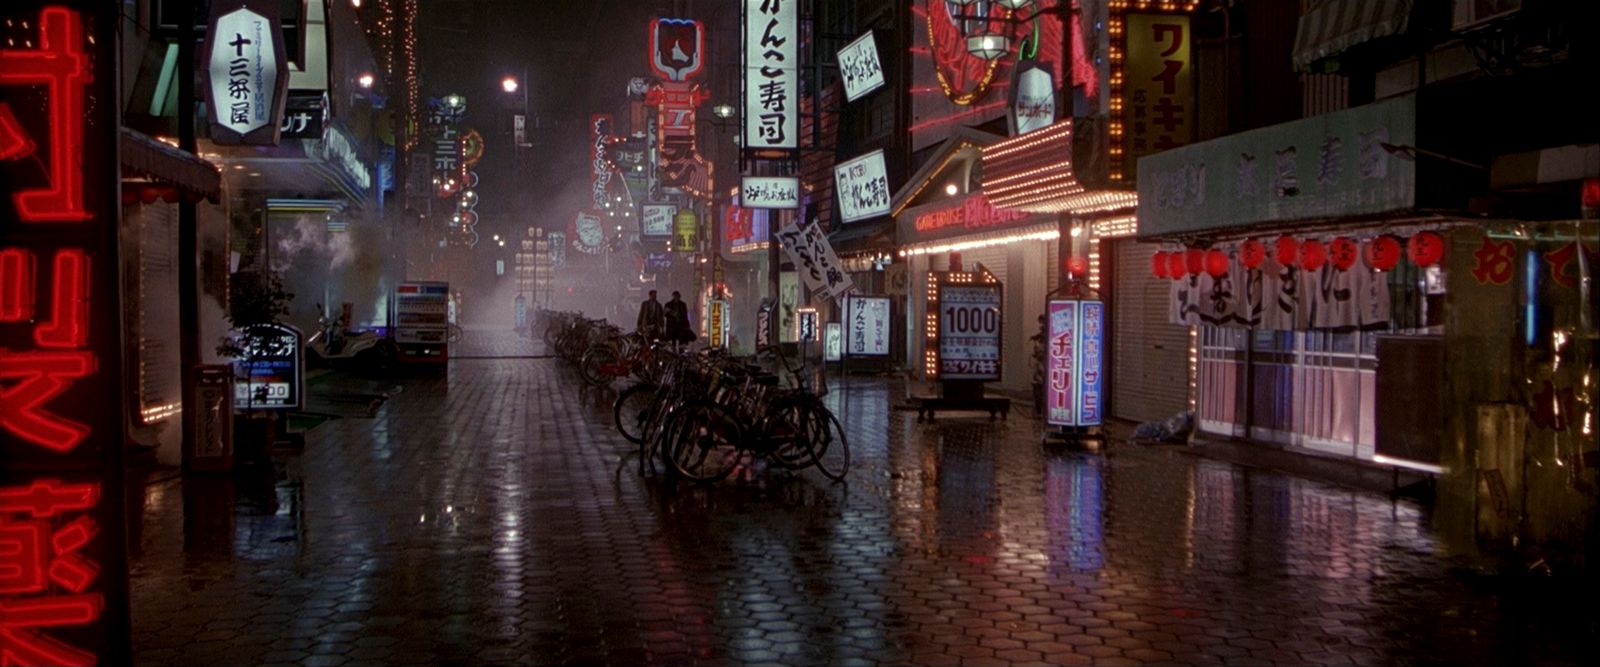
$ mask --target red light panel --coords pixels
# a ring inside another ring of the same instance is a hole
[[[0,251],[0,322],[22,322],[32,318],[34,311],[34,287],[35,261],[33,253],[17,248],[8,248]]]
[[[84,142],[85,85],[88,79],[88,60],[82,50],[84,39],[81,22],[76,13],[60,7],[50,7],[42,11],[40,19],[40,48],[0,50],[0,85],[19,86],[45,86],[49,99],[50,137],[48,165],[50,187],[14,192],[14,199],[20,218],[30,222],[77,222],[89,219],[91,215],[84,204],[83,175],[79,168]],[[14,145],[21,131],[14,124],[0,133],[0,144]]]

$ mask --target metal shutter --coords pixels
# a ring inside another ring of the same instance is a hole
[[[1141,244],[1129,239],[1115,242],[1115,279],[1113,283],[1114,298],[1111,307],[1113,321],[1112,338],[1113,353],[1111,414],[1118,418],[1142,422],[1165,418],[1187,409],[1187,367],[1189,328],[1168,323],[1169,287],[1165,280],[1155,278],[1150,270],[1152,256],[1159,248],[1154,244]]]

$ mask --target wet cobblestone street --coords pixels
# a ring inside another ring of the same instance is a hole
[[[370,418],[335,419],[308,433],[303,452],[282,455],[275,471],[153,482],[145,492],[142,529],[135,531],[132,602],[136,656],[139,665],[700,664],[1130,665],[1135,664],[1594,664],[1596,646],[1593,599],[1574,612],[1569,592],[1469,578],[1447,567],[1418,504],[1199,458],[1178,450],[1113,442],[1103,454],[1038,445],[1037,424],[1015,410],[1009,423],[954,417],[919,425],[911,412],[893,410],[899,385],[877,378],[854,378],[827,397],[848,428],[855,464],[849,484],[833,485],[814,471],[791,476],[773,472],[708,488],[676,488],[636,473],[628,444],[611,429],[610,395],[585,390],[554,360],[485,332],[469,332],[460,356],[529,355],[515,359],[459,358],[445,376],[412,378]]]

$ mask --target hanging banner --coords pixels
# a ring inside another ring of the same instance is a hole
[[[846,298],[846,311],[845,315],[847,328],[846,351],[851,357],[882,357],[890,355],[890,315],[891,301],[888,297],[860,296],[852,296]]]
[[[641,206],[641,219],[640,228],[642,237],[649,239],[661,239],[672,238],[674,231],[674,217],[677,212],[677,207],[672,204],[654,204],[648,203]]]
[[[848,292],[853,287],[853,280],[842,269],[839,261],[824,233],[814,223],[802,226],[793,224],[777,233],[778,239],[789,258],[795,265],[807,288],[813,292],[827,292],[831,297],[836,299]]]
[[[280,24],[277,0],[223,0],[213,3],[202,52],[207,60],[207,83],[205,90],[212,140],[218,144],[278,145],[289,79],[289,67]]]
[[[1102,420],[1103,382],[1103,343],[1104,305],[1100,301],[1052,300],[1047,303],[1046,382],[1046,423],[1055,426],[1075,427],[1099,425]]]
[[[118,59],[122,4],[95,0],[9,0],[0,6],[8,39],[0,49],[0,289],[0,451],[0,665],[130,665],[125,497],[128,406],[137,393],[125,389],[121,327],[123,267],[118,254],[120,200]],[[257,130],[276,134],[277,116],[269,116]]]
[[[843,335],[841,323],[829,322],[824,327],[823,347],[824,361],[833,362],[841,361],[843,357]]]
[[[885,85],[885,76],[872,32],[869,31],[839,51],[837,55],[840,72],[847,101],[852,102]]]
[[[879,149],[835,166],[835,189],[838,194],[840,217],[842,221],[848,223],[888,214],[890,210],[891,192],[889,185],[883,150]]]
[[[943,283],[939,289],[938,335],[939,339],[939,377],[948,380],[972,380],[995,381],[1001,378],[1002,305],[1000,285],[974,285]]]
[[[740,200],[743,207],[751,209],[783,209],[788,210],[797,209],[801,206],[799,178],[793,177],[768,177],[746,176],[742,178]]]
[[[799,122],[798,75],[798,2],[777,0],[745,0],[743,4],[744,64],[744,122],[741,146],[749,150],[774,149],[794,149],[798,147]]]

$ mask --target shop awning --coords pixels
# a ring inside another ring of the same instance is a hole
[[[221,178],[219,170],[210,162],[124,126],[121,130],[121,161],[123,170],[173,185],[188,197],[206,199],[214,203],[219,202],[221,191]]]
[[[1378,39],[1403,33],[1409,27],[1414,0],[1320,0],[1299,18],[1292,58],[1294,66],[1301,71],[1309,71],[1315,63],[1340,54],[1358,45]]]
[[[982,148],[983,191],[989,202],[998,208],[1029,213],[1069,213],[1078,214],[1132,207],[1137,203],[1136,193],[1127,191],[1090,191],[1077,179],[1073,167],[1073,126],[1070,118],[1033,132],[993,143]]]

